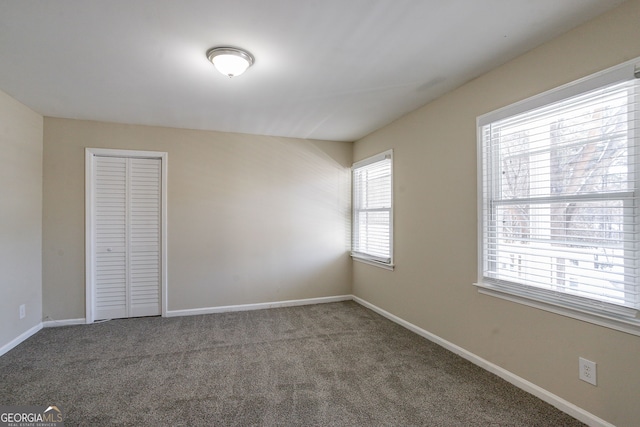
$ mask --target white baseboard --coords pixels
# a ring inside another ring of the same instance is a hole
[[[79,318],[75,319],[52,320],[44,321],[43,323],[43,328],[56,327],[86,324],[86,319],[84,318]]]
[[[212,307],[193,309],[175,310],[167,311],[166,317],[172,317],[198,315],[219,313],[241,311],[259,310],[264,309],[297,306],[346,301],[353,300],[353,295],[343,295],[341,296],[335,296],[283,301],[262,303]]]
[[[0,348],[0,357],[6,353],[36,333],[42,329],[42,323],[38,323],[38,324],[34,326],[9,342],[1,347]]]
[[[353,296],[353,300],[379,314],[417,334],[445,348],[484,369],[496,375],[523,390],[535,396],[584,423],[590,426],[605,427],[615,427],[615,426],[562,398],[482,358],[473,353],[396,316],[358,297]]]

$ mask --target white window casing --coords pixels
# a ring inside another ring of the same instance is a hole
[[[352,168],[353,196],[352,247],[352,255],[353,259],[393,270],[393,156],[392,149],[379,154],[355,163]]]
[[[477,285],[480,292],[631,333],[640,336],[640,196],[640,74],[637,69],[640,59],[636,59],[545,93],[478,117],[478,280]]]

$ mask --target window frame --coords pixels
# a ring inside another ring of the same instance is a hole
[[[564,298],[567,294],[557,293],[558,298],[552,299],[546,297],[548,292],[527,286],[526,291],[519,290],[519,284],[497,284],[496,281],[484,280],[484,266],[486,261],[484,251],[485,225],[484,174],[485,166],[483,161],[484,147],[482,129],[486,125],[594,90],[613,84],[640,78],[640,57],[621,64],[559,87],[523,100],[477,117],[476,123],[477,137],[477,195],[478,233],[477,240],[478,250],[477,281],[475,285],[479,293],[518,303],[613,329],[640,336],[640,309],[624,307],[618,312],[594,308],[595,305],[585,307],[572,304],[572,297]],[[636,111],[633,120],[640,124],[640,112]],[[636,206],[635,218],[637,225],[640,207]],[[640,137],[636,131],[631,137],[636,139]],[[640,174],[636,170],[634,179],[638,180]],[[639,156],[636,151],[629,156]],[[639,193],[640,188],[634,190]]]
[[[351,235],[351,256],[353,260],[372,265],[389,270],[395,269],[394,258],[394,194],[393,189],[394,185],[393,160],[393,150],[390,149],[354,163],[351,168],[352,184],[352,218],[351,222],[352,226]],[[358,211],[366,211],[366,209],[359,210],[356,206],[356,185],[355,174],[356,170],[387,159],[390,159],[390,195],[391,203],[388,209],[389,213],[389,260],[387,261],[375,255],[354,251],[354,242],[358,231],[356,218]]]

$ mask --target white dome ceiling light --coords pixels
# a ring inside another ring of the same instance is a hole
[[[242,74],[253,64],[254,60],[253,56],[248,52],[239,48],[229,47],[216,47],[208,50],[207,53],[207,57],[213,64],[218,71],[231,78]]]

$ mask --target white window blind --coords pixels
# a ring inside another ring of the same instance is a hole
[[[640,80],[634,77],[634,67],[627,64],[596,76],[479,118],[480,205],[482,224],[480,243],[480,286],[525,298],[580,311],[627,319],[640,325],[636,317],[640,309],[638,192],[640,176],[638,165],[640,126]]]
[[[353,177],[353,218],[352,229],[353,233],[352,246],[352,256],[374,262],[392,266],[392,151],[390,150],[354,164],[352,169]]]

